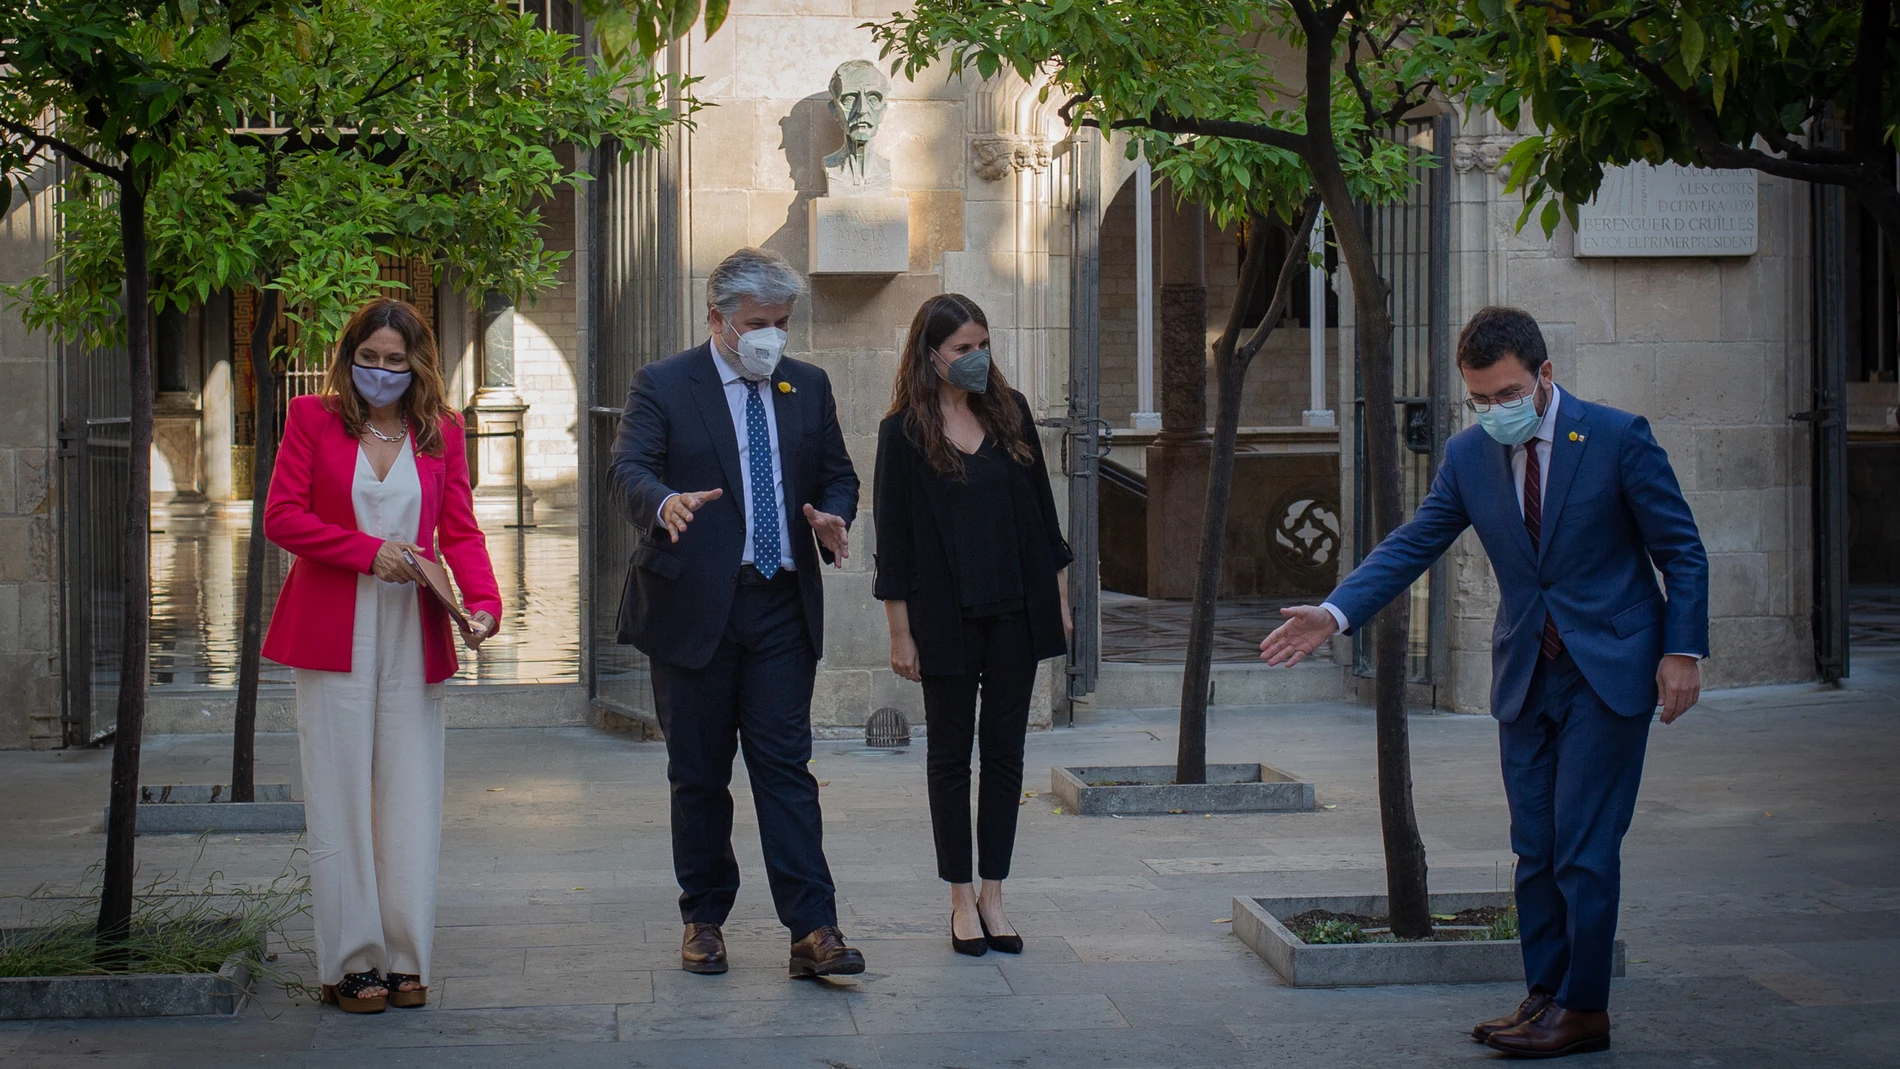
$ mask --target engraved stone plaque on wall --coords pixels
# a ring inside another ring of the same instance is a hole
[[[907,271],[909,264],[909,200],[902,196],[868,197],[822,197],[809,202],[810,274],[895,274]]]
[[[1638,164],[1608,169],[1595,199],[1580,208],[1574,251],[1577,257],[1704,257],[1755,255],[1758,243],[1758,176],[1754,170],[1720,170],[1669,165]]]

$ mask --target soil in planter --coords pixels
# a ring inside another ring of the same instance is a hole
[[[1442,942],[1515,939],[1519,936],[1515,908],[1486,906],[1467,909],[1451,915],[1433,915],[1434,931],[1430,936],[1419,940],[1404,940],[1390,933],[1386,918],[1321,910],[1311,910],[1283,921],[1284,926],[1306,944],[1317,945],[1392,942]]]

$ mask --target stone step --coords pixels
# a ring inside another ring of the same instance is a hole
[[[1308,663],[1290,668],[1273,668],[1261,663],[1216,663],[1211,670],[1215,706],[1244,706],[1337,701],[1348,698],[1348,668],[1330,663]],[[1148,664],[1104,663],[1101,668],[1094,697],[1096,708],[1113,709],[1176,708],[1179,704],[1184,670],[1181,664]]]
[[[445,686],[444,713],[447,727],[551,727],[584,725],[591,722],[585,685],[578,683],[554,684],[449,684]],[[236,690],[228,687],[169,687],[153,691],[148,698],[145,734],[201,734],[230,732],[235,716]],[[259,687],[257,731],[296,731],[294,686],[280,685]]]

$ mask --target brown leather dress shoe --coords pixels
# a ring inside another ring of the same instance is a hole
[[[1552,1003],[1538,1016],[1519,1025],[1493,1033],[1485,1039],[1486,1045],[1507,1055],[1528,1058],[1553,1058],[1610,1049],[1610,1016],[1604,1011],[1570,1011]]]
[[[792,944],[789,965],[790,975],[795,978],[803,978],[838,975],[855,975],[865,972],[865,960],[860,952],[846,945],[839,929],[834,926],[825,926],[815,930],[804,938]]]
[[[1552,996],[1540,991],[1529,994],[1512,1013],[1505,1016],[1482,1022],[1472,1027],[1471,1034],[1475,1041],[1482,1042],[1490,1035],[1519,1025],[1534,1018],[1550,1005]]]
[[[711,975],[723,974],[728,971],[728,961],[722,930],[717,924],[685,923],[681,954],[682,969],[691,973]]]

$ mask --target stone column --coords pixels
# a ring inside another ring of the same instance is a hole
[[[152,501],[170,509],[203,512],[206,503],[201,476],[200,362],[196,344],[202,334],[202,314],[170,308],[156,316],[154,335],[154,372],[155,376]]]
[[[515,377],[515,304],[508,296],[491,290],[484,295],[479,323],[481,386],[476,390],[466,414],[467,424],[483,435],[507,435],[524,428],[527,404],[517,392]],[[513,522],[515,518],[516,438],[501,436],[480,438],[469,452],[477,515],[483,522]],[[524,489],[523,519],[533,524],[533,491]]]
[[[1198,205],[1176,206],[1170,188],[1162,191],[1163,210],[1157,212],[1161,268],[1158,306],[1160,323],[1159,369],[1162,428],[1147,456],[1148,597],[1185,599],[1193,594],[1200,542],[1199,531],[1211,454],[1207,407],[1207,300],[1205,280],[1205,220]]]

